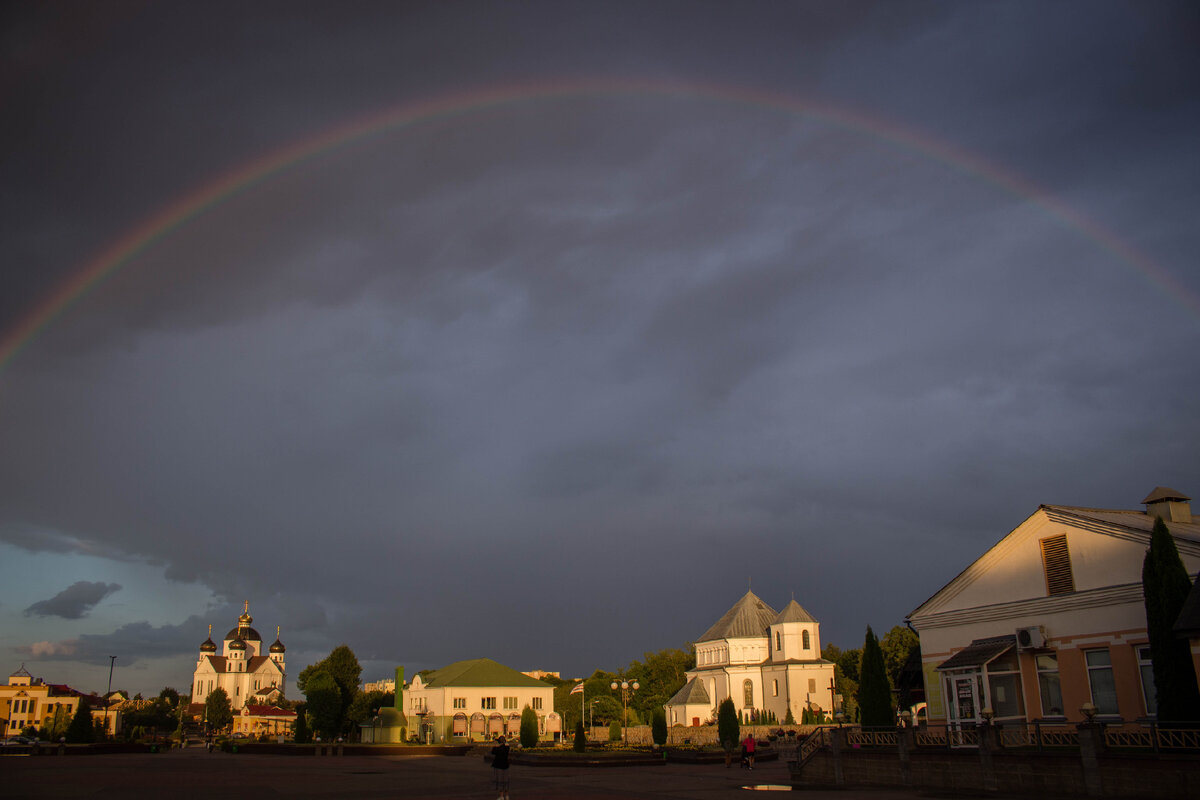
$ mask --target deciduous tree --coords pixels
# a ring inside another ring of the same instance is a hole
[[[220,731],[229,726],[233,720],[233,715],[229,697],[223,688],[218,687],[209,693],[205,706],[205,719],[210,730]]]
[[[334,738],[340,733],[342,715],[340,690],[333,677],[325,672],[316,672],[309,676],[305,683],[306,708],[313,728],[317,734],[327,738]]]

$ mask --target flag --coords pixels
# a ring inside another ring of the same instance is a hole
[[[582,681],[571,690],[570,694],[583,693],[585,684]]]

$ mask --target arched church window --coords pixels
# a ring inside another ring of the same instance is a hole
[[[810,649],[811,646],[810,641],[810,635],[808,630],[804,630],[802,633],[802,648],[806,650]]]
[[[743,685],[744,703],[743,702],[744,707],[753,707],[754,701],[753,684],[750,679],[745,680]]]

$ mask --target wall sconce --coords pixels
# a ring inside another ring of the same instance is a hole
[[[994,716],[994,710],[989,706],[982,709],[981,708],[980,715],[984,720],[986,724],[990,724]]]
[[[1092,702],[1087,702],[1079,709],[1088,722],[1092,722],[1098,711],[1097,707]]]

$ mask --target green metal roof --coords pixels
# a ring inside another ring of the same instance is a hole
[[[423,678],[425,685],[431,688],[454,686],[461,687],[516,687],[551,688],[548,684],[530,677],[518,671],[487,658],[480,658],[456,662],[430,673]]]

